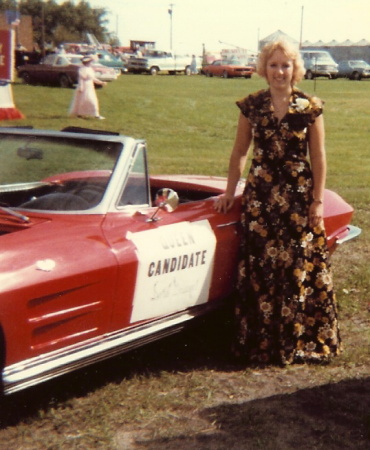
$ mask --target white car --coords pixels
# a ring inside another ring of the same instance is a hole
[[[118,77],[118,75],[115,69],[108,67],[103,65],[98,62],[91,63],[93,68],[96,76],[100,81],[109,82],[116,80]]]
[[[317,50],[305,50],[307,49],[301,51],[301,53],[306,71],[305,76],[306,79],[313,79],[320,76],[326,77],[330,79],[336,79],[338,76],[338,65],[331,56],[329,52],[325,51]]]
[[[118,75],[114,68],[111,68],[103,65],[99,62],[97,58],[92,64],[97,80],[98,79],[101,81],[109,82],[117,79]],[[81,65],[82,63],[82,59],[85,55],[75,54],[67,54],[65,55],[72,64],[76,64]]]

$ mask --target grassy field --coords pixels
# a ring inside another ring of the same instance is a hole
[[[300,87],[308,93],[315,93],[325,101],[326,144],[329,168],[327,186],[342,195],[355,209],[353,223],[364,230],[360,238],[337,250],[333,258],[333,264],[345,353],[328,366],[295,366],[285,369],[273,367],[262,369],[240,367],[230,360],[227,343],[228,321],[219,314],[181,335],[4,399],[0,411],[0,448],[9,449],[139,449],[292,449],[298,446],[302,449],[364,449],[370,447],[370,312],[369,307],[370,259],[370,160],[369,81],[320,80],[301,82]],[[141,76],[127,75],[97,91],[104,120],[68,118],[68,110],[74,90],[16,84],[12,88],[16,106],[26,115],[26,119],[2,124],[2,126],[28,125],[44,129],[61,129],[69,125],[115,131],[147,140],[151,173],[197,173],[226,176],[228,160],[235,133],[238,111],[234,101],[264,86],[264,81],[255,76],[250,80],[176,76]]]

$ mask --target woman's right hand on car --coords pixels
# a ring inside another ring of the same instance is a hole
[[[234,203],[234,196],[232,195],[226,194],[222,194],[216,199],[214,207],[216,211],[224,213],[227,213],[232,207]]]

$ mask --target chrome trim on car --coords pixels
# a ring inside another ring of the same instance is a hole
[[[217,306],[218,302],[193,308],[189,311],[181,312],[149,324],[145,324],[122,331],[105,335],[99,341],[93,340],[88,341],[82,348],[74,346],[62,352],[58,351],[46,354],[22,361],[4,368],[2,378],[4,395],[10,394],[70,372],[109,358],[170,335],[182,330],[187,322],[207,312]]]
[[[225,224],[220,224],[215,227],[220,228],[231,226],[235,226],[239,224],[239,222],[237,221],[231,221],[233,222],[223,223]]]
[[[362,230],[358,227],[352,225],[348,225],[348,234],[344,237],[336,241],[337,244],[340,245],[359,236],[361,234]]]

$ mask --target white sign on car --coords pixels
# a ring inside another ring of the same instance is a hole
[[[131,322],[142,320],[162,315],[174,313],[207,302],[213,269],[214,258],[216,245],[216,237],[208,221],[203,221],[178,223],[136,233],[129,233],[127,237],[135,244],[138,258],[138,271],[133,302]]]

